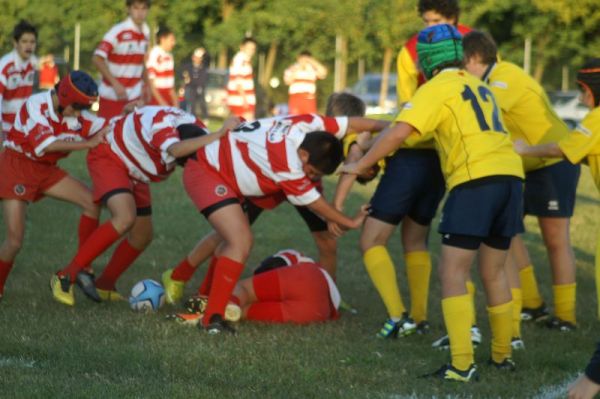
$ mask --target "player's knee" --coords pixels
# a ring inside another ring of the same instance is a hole
[[[9,234],[5,241],[5,245],[8,251],[14,257],[21,250],[23,243],[23,236],[22,234],[18,234],[14,233],[16,234]]]
[[[111,220],[111,222],[114,226],[115,230],[121,234],[128,232],[133,226],[135,222],[136,216],[135,212],[124,212],[115,214]]]
[[[335,256],[337,249],[337,240],[332,236],[326,233],[321,232],[313,234],[314,239],[317,247],[321,255],[327,255],[331,256],[331,255]]]

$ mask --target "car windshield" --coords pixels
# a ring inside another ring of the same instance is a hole
[[[212,72],[209,71],[208,75],[207,86],[209,88],[223,88],[226,86],[227,82],[227,75],[222,73],[218,73]]]
[[[380,91],[381,83],[381,77],[370,77],[372,78],[367,78],[360,81],[354,86],[353,92],[359,95],[372,94],[378,95]],[[396,91],[396,82],[391,78],[388,84],[388,95],[395,95]]]

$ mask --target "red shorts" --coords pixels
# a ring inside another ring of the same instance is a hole
[[[185,190],[198,210],[202,212],[207,217],[213,211],[217,209],[220,204],[237,203],[243,203],[243,197],[232,188],[221,175],[202,159],[195,160],[190,158],[185,165],[183,176],[183,182]]]
[[[259,274],[253,277],[253,285],[258,301],[250,307],[247,318],[252,319],[252,307],[263,303],[272,305],[276,302],[280,309],[279,315],[274,314],[273,322],[290,322],[302,324],[330,320],[334,318],[335,312],[331,303],[328,284],[320,268],[313,264],[300,264],[281,268]]]
[[[312,113],[317,113],[317,108],[316,95],[307,93],[298,93],[296,94],[290,94],[288,103],[289,111],[289,115],[296,115]]]
[[[100,203],[106,200],[112,193],[125,192],[129,192],[133,194],[136,206],[138,210],[146,210],[151,208],[151,196],[149,184],[138,181],[134,179],[130,176],[126,166],[110,148],[109,144],[101,144],[88,152],[87,158],[88,168],[93,184],[93,199],[96,203]]]
[[[121,115],[125,106],[129,103],[139,99],[125,100],[118,100],[116,101],[107,99],[100,97],[99,102],[99,109],[96,116],[104,118],[108,120],[115,116]]]
[[[10,149],[6,149],[0,153],[0,170],[2,174],[0,181],[0,198],[5,199],[14,199],[26,201],[37,201],[43,198],[45,192],[64,178],[69,175],[56,165],[34,161],[22,154]]]

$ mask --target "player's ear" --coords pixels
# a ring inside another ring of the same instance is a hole
[[[298,150],[298,154],[303,164],[309,163],[308,162],[310,155],[308,151],[302,148],[299,148]]]

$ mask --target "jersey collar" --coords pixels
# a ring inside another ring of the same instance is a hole
[[[489,84],[489,78],[491,73],[498,63],[494,62],[493,63],[489,65],[482,77],[481,80]]]

